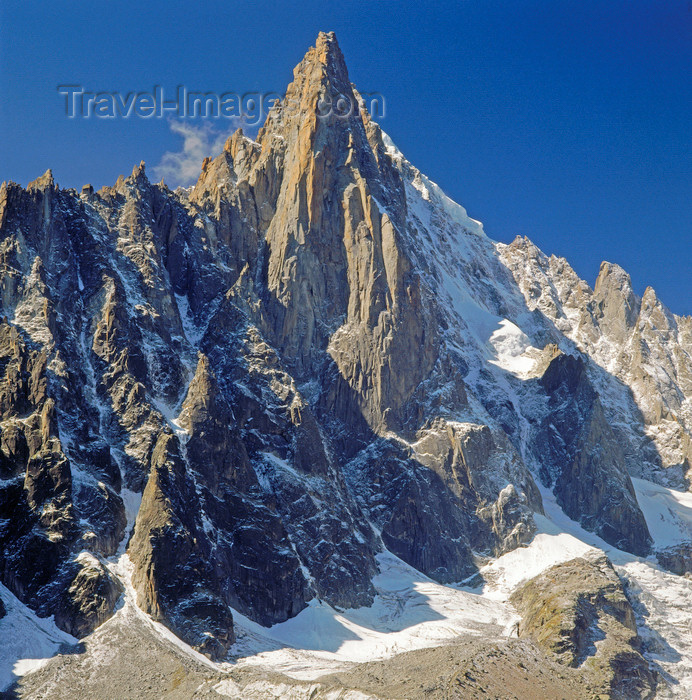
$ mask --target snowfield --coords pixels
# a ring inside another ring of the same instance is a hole
[[[527,378],[536,367],[536,356],[540,351],[532,346],[528,337],[520,328],[506,318],[500,322],[500,328],[494,331],[487,341],[493,347],[497,355],[496,359],[489,361],[493,364],[522,379]]]
[[[692,493],[679,491],[661,486],[645,480],[633,478],[632,480],[639,504],[646,517],[649,530],[656,543],[656,547],[663,548],[686,542],[692,542]]]
[[[344,668],[356,663],[391,657],[398,653],[442,644],[460,635],[484,635],[495,636],[509,633],[519,618],[509,607],[491,597],[436,583],[387,551],[377,556],[381,572],[372,579],[378,593],[372,607],[340,611],[316,600],[294,618],[266,629],[236,613],[238,640],[234,649],[238,657],[238,666],[253,665],[268,666],[297,679],[314,680],[325,673]]]

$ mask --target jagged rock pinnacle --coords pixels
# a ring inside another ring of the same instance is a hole
[[[48,188],[52,189],[55,185],[52,170],[48,169],[44,174],[35,180],[29,183],[26,190],[43,190]]]
[[[317,59],[327,67],[333,73],[341,76],[345,74],[347,78],[347,71],[344,57],[339,46],[335,33],[331,32],[319,32],[315,46],[315,52]]]
[[[335,34],[321,32],[318,36],[314,47],[310,47],[301,61],[294,69],[294,81],[287,87],[286,96],[278,110],[272,110],[265,126],[260,132],[257,140],[262,141],[262,133],[272,127],[273,118],[279,113],[284,115],[298,113],[305,116],[319,112],[323,114],[329,110],[324,105],[333,104],[341,97],[345,97],[355,108],[352,113],[357,114],[357,102],[352,89],[344,57],[339,47]]]
[[[132,176],[135,180],[141,176],[146,177],[145,165],[145,161],[143,159],[139,165],[134,165],[132,172]]]

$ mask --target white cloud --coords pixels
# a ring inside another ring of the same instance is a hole
[[[157,180],[162,178],[167,185],[174,188],[178,186],[189,186],[198,180],[204,158],[208,156],[216,156],[222,151],[225,141],[241,124],[234,120],[229,130],[219,131],[209,122],[205,122],[199,127],[183,121],[173,121],[169,123],[171,131],[183,138],[182,150],[176,152],[172,151],[165,152],[160,161],[152,170]]]

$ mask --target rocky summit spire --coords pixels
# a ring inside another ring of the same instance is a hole
[[[313,47],[309,48],[301,62],[294,69],[294,81],[288,89],[301,87],[311,84],[315,87],[327,85],[346,94],[351,93],[352,89],[345,61],[334,32],[320,32]],[[294,90],[294,95],[298,92]]]
[[[300,371],[310,372],[315,345],[324,349],[329,339],[321,333],[351,309],[356,315],[373,320],[391,301],[396,280],[385,274],[382,237],[392,237],[392,223],[377,202],[384,203],[391,212],[406,211],[402,189],[383,185],[392,179],[384,176],[368,138],[343,56],[333,33],[321,33],[296,68],[283,100],[272,109],[257,139],[262,149],[247,178],[252,188],[261,231],[267,244],[267,285],[271,294],[266,307],[276,334],[273,340]],[[348,270],[359,263],[347,252],[354,248],[343,240],[355,231],[375,237],[375,252],[368,278],[373,280],[373,291],[356,302]],[[237,155],[232,162],[236,175],[242,174],[236,169]]]
[[[348,75],[344,57],[339,46],[335,33],[333,31],[325,32],[320,31],[316,40],[315,47],[309,50],[305,58],[308,59],[313,56],[326,67],[327,71],[331,77],[348,80]]]
[[[294,69],[294,80],[287,88],[284,99],[269,114],[265,125],[260,131],[258,139],[263,144],[271,141],[272,137],[283,131],[285,127],[299,119],[308,133],[317,127],[317,119],[328,120],[331,127],[336,125],[333,117],[343,117],[358,116],[358,105],[349,78],[345,61],[334,33],[320,32],[314,46],[309,48],[303,59]]]
[[[48,169],[43,175],[28,184],[27,189],[28,191],[35,190],[39,190],[52,189],[55,185],[52,170]]]

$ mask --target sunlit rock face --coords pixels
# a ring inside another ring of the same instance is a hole
[[[637,698],[653,698],[657,687],[657,678],[640,652],[641,640],[638,636],[635,615],[618,576],[605,554],[590,554],[550,568],[518,589],[511,598],[523,618],[518,630],[519,636],[532,638],[561,664],[582,670],[584,682],[590,693],[596,696],[601,693],[608,697]]]

